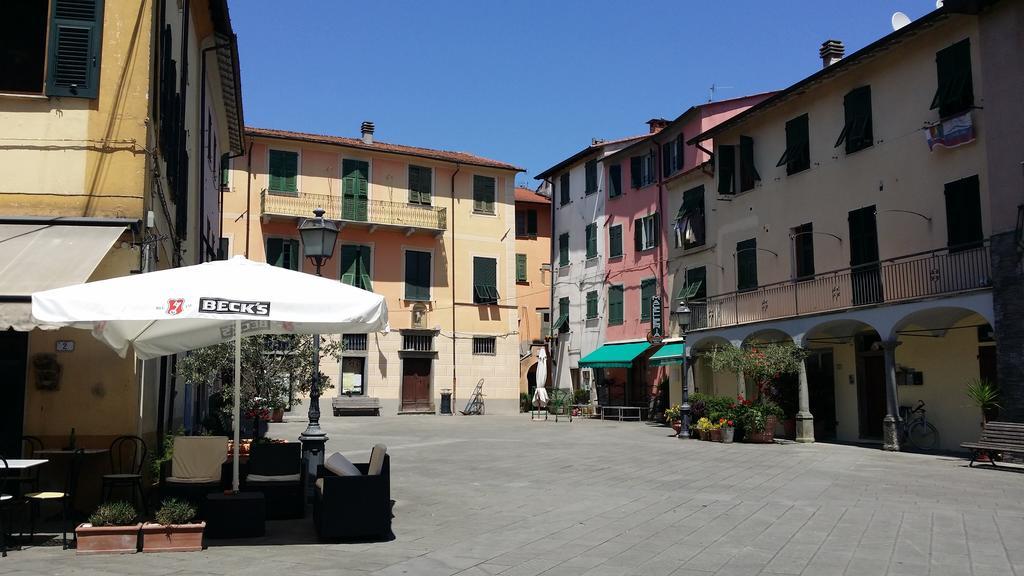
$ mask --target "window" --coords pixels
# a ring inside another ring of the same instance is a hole
[[[786,138],[786,149],[776,166],[786,166],[788,176],[810,168],[808,124],[808,115],[804,114],[787,122],[785,126]]]
[[[274,193],[297,195],[297,178],[299,157],[298,153],[271,149],[268,156],[269,170],[269,192]]]
[[[753,139],[747,136],[740,135],[740,191],[742,192],[753,189],[756,181],[760,181],[760,177],[754,164]]]
[[[472,346],[472,353],[475,355],[496,355],[496,337],[473,337]]]
[[[844,98],[844,127],[835,144],[835,148],[845,142],[845,149],[848,154],[873,146],[873,135],[870,86],[863,86],[850,91]]]
[[[433,336],[429,334],[402,334],[402,350],[421,352],[428,352],[433,350]]]
[[[634,231],[635,249],[637,252],[655,248],[658,244],[658,234],[659,230],[658,221],[658,214],[654,214],[634,220]]]
[[[587,225],[585,229],[586,239],[586,258],[588,259],[598,257],[597,242],[597,223],[592,223]]]
[[[716,154],[718,166],[718,194],[725,195],[735,194],[736,190],[735,185],[735,146],[731,145],[719,145],[717,154]]]
[[[737,286],[737,291],[745,291],[754,289],[758,286],[757,275],[757,254],[756,239],[750,239],[737,243],[736,248]]]
[[[227,260],[230,256],[230,239],[226,237],[219,238],[218,253],[217,260]]]
[[[343,159],[342,163],[341,180],[342,204],[341,218],[348,220],[364,222],[368,220],[368,195],[370,164],[366,161],[353,159]]]
[[[492,177],[474,175],[473,184],[474,212],[485,214],[496,214],[495,207],[495,199],[496,179]]]
[[[651,320],[651,315],[652,299],[655,292],[655,279],[646,279],[641,281],[640,291],[641,303],[641,320]]]
[[[369,246],[351,245],[342,245],[341,258],[341,282],[368,291],[372,291],[371,274],[371,250]]]
[[[560,330],[564,327],[566,327],[569,321],[569,313],[570,303],[568,297],[563,297],[559,299],[559,317],[554,328],[556,330]]]
[[[432,261],[432,253],[424,251],[405,250],[405,299],[413,301],[430,301],[430,296]]]
[[[655,181],[655,154],[652,149],[647,155],[631,157],[631,184],[634,189],[641,188],[651,184]]]
[[[497,289],[497,262],[495,258],[478,257],[474,257],[473,261],[474,265],[474,302],[480,304],[497,304],[499,297]]]
[[[536,311],[539,317],[541,330],[540,331],[541,334],[548,334],[550,331],[550,310],[546,308],[538,309]]]
[[[517,283],[528,283],[527,255],[519,253],[520,254],[516,254],[516,279]]]
[[[595,319],[598,315],[598,291],[589,291],[586,295],[586,319]]]
[[[585,167],[585,194],[588,195],[595,193],[597,190],[597,164],[596,160],[591,160],[586,162]]]
[[[624,290],[622,285],[613,285],[608,287],[608,325],[622,325],[624,316],[623,307],[623,298]]]
[[[102,32],[103,0],[21,0],[4,3],[4,18],[0,20],[0,61],[3,65],[0,81],[0,92],[43,93],[49,96],[95,98],[98,94]]]
[[[616,258],[622,256],[622,225],[614,225],[609,228],[609,258]]]
[[[706,268],[702,266],[700,267],[690,268],[686,270],[685,279],[685,284],[678,295],[678,299],[685,301],[704,300],[707,294],[706,277]]]
[[[300,243],[298,239],[268,238],[266,242],[266,262],[274,266],[297,271],[300,263],[299,257]]]
[[[807,223],[792,229],[794,252],[795,271],[797,279],[805,279],[813,277],[815,273],[814,262],[813,237],[813,227],[812,223]]]
[[[979,246],[983,239],[982,221],[978,175],[945,184],[945,197],[947,224],[948,245],[951,250],[958,249],[967,249]]]
[[[537,218],[538,214],[536,210],[532,209],[525,209],[516,211],[516,233],[517,237],[523,237],[528,238],[537,236],[537,226],[538,222]]]
[[[413,165],[409,165],[408,170],[409,203],[428,206],[432,204],[432,169],[430,168]]]
[[[620,164],[616,164],[609,167],[609,198],[613,198],[622,195],[622,172]]]
[[[565,266],[569,265],[569,233],[564,233],[559,236],[559,266]]]
[[[226,154],[221,155],[220,182],[221,189],[228,189],[230,182],[230,170],[232,159]]]
[[[683,164],[683,136],[681,132],[675,139],[662,145],[662,169],[663,177],[667,178],[682,168]]]
[[[570,173],[566,172],[561,175],[559,184],[560,200],[560,205],[566,205],[571,202],[570,189]]]
[[[687,249],[705,245],[705,225],[704,186],[699,186],[684,192],[682,205],[677,215],[675,226],[675,247]]]
[[[367,340],[368,342],[367,334],[343,334],[343,347],[345,351],[367,351]]]
[[[943,118],[968,110],[973,107],[974,103],[973,85],[969,39],[965,39],[936,53],[937,79],[937,90],[933,98],[930,108],[939,110],[939,116]]]

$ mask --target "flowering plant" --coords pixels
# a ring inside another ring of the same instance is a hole
[[[698,420],[696,425],[697,429],[701,431],[705,431],[713,429],[713,425],[711,421],[707,417],[703,417]]]
[[[719,420],[719,427],[724,428],[730,428],[734,427],[734,421],[730,419],[722,418],[720,419]]]
[[[677,404],[665,410],[664,415],[666,421],[670,423],[674,421],[680,420],[681,414],[681,405]]]

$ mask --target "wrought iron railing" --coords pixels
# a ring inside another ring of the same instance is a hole
[[[261,214],[266,215],[273,215],[297,217],[311,216],[314,209],[322,207],[325,211],[325,217],[334,220],[410,228],[419,228],[440,231],[446,230],[446,208],[378,200],[351,200],[332,195],[310,194],[289,195],[269,193],[265,190],[261,195]]]
[[[709,297],[703,301],[687,303],[692,311],[690,331],[715,328],[886,303],[893,303],[988,288],[991,284],[990,272],[989,245],[987,241],[980,245],[958,249],[945,249],[909,255],[860,266],[818,274],[808,278],[769,284],[750,291],[725,293]]]

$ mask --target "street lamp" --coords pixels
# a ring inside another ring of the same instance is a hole
[[[682,395],[683,399],[681,408],[682,412],[682,425],[677,438],[689,439],[690,435],[690,415],[691,407],[688,400],[688,390],[686,356],[684,352],[684,360],[682,365]],[[686,332],[691,320],[692,313],[684,300],[679,305],[674,312],[678,324],[680,328],[680,335],[683,339],[685,346]]]
[[[299,439],[302,443],[304,456],[307,461],[310,481],[315,480],[317,467],[323,462],[325,444],[328,438],[319,425],[320,414],[319,399],[321,397],[319,363],[320,334],[313,334],[313,373],[309,396],[308,423],[307,427],[300,435]],[[335,223],[323,218],[324,210],[318,207],[314,212],[315,217],[304,219],[298,227],[304,254],[315,264],[317,276],[321,276],[321,267],[332,257],[339,231]]]

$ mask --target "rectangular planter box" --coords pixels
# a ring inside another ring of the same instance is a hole
[[[203,534],[207,523],[202,522],[195,524],[190,524],[166,526],[159,524],[147,523],[142,526],[142,549],[143,553],[158,552],[176,552],[199,551],[203,550]]]
[[[139,535],[142,524],[137,524],[130,526],[113,526],[95,527],[87,523],[78,526],[75,531],[77,543],[76,548],[76,554],[124,554],[137,552],[139,544]]]

